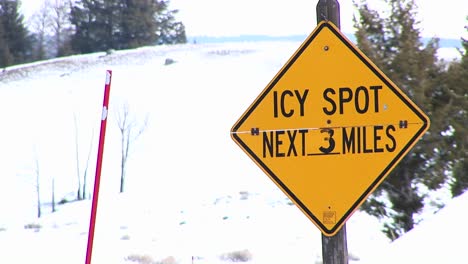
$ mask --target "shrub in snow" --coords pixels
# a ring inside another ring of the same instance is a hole
[[[142,264],[177,264],[177,262],[173,256],[170,256],[161,260],[157,261],[156,261],[150,256],[145,254],[145,255],[144,255],[133,254],[125,258],[126,261],[137,262],[135,263]]]
[[[65,204],[69,202],[67,198],[63,198],[57,203],[60,205],[61,205]]]
[[[252,259],[252,255],[250,251],[246,249],[247,250],[242,250],[225,253],[220,256],[221,259],[224,260],[235,262],[246,262],[251,260]]]
[[[247,191],[241,191],[239,192],[240,196],[240,199],[243,200],[247,200],[249,196],[249,192]]]
[[[169,65],[175,63],[175,60],[170,58],[166,58],[165,61],[164,65]]]
[[[133,254],[128,256],[124,259],[127,261],[135,262],[139,264],[152,264],[156,263],[152,257],[148,255],[143,255]]]
[[[40,224],[34,223],[28,223],[30,224],[25,224],[24,227],[24,229],[35,229],[33,230],[38,231],[42,226]]]
[[[157,262],[155,263],[158,264],[177,264],[177,262],[174,257],[170,256],[171,257],[168,257]]]

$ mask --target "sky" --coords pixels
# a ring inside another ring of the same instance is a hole
[[[202,0],[170,0],[170,8],[179,10],[176,18],[184,23],[188,36],[235,36],[252,34],[267,35],[308,35],[314,28],[316,24],[316,8],[317,0]],[[447,0],[441,1],[415,0],[418,7],[418,18],[421,22],[422,36],[427,37],[453,38],[458,39],[468,37],[464,26],[468,24],[466,18],[468,14],[468,5],[465,0]],[[355,11],[351,0],[340,0],[342,32],[349,33],[354,33],[352,17]],[[22,8],[26,16],[34,12],[40,5],[41,0],[21,0],[23,4]],[[381,6],[384,0],[368,0],[369,4],[374,7]]]

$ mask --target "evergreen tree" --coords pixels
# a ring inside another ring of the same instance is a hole
[[[10,51],[8,42],[6,38],[6,34],[2,23],[0,23],[0,67],[4,67],[12,64],[13,60],[13,57]]]
[[[118,49],[120,29],[121,13],[122,0],[104,0],[101,6],[96,10],[97,14],[97,18],[96,22],[98,26],[96,27],[97,31],[96,32],[98,40],[100,44],[99,50]]]
[[[106,50],[106,47],[103,48],[102,41],[105,37],[102,36],[103,29],[100,27],[102,19],[99,16],[99,12],[103,10],[101,1],[95,0],[82,0],[74,3],[71,9],[71,22],[75,27],[75,32],[71,39],[72,49],[80,53],[90,53],[95,51]]]
[[[453,196],[459,195],[468,189],[468,162],[467,158],[468,146],[468,40],[462,38],[462,57],[460,61],[452,62],[448,70],[447,77],[445,81],[447,87],[443,103],[445,108],[449,109],[446,114],[451,118],[444,120],[448,132],[446,137],[447,143],[450,147],[446,157],[453,163],[453,181],[451,185],[451,189]],[[468,32],[468,24],[464,27]]]
[[[0,67],[9,66],[7,65],[22,63],[31,59],[31,39],[25,26],[24,27],[23,17],[19,12],[19,0],[0,0],[0,28],[1,26],[0,35]]]
[[[168,11],[168,1],[148,0],[84,0],[72,6],[71,21],[75,26],[76,32],[72,39],[72,43],[75,50],[83,53],[113,49],[119,49],[134,48],[146,45],[159,44],[186,43],[185,30],[183,24],[179,22],[175,21],[174,15],[176,11]]]
[[[169,44],[186,43],[187,41],[185,30],[185,26],[180,22],[175,21],[175,14],[177,14],[178,10],[173,10],[171,11],[167,10],[168,1],[159,1],[159,7],[156,12],[159,14],[156,18],[156,26],[157,24],[156,35],[157,35],[156,42],[158,44]]]
[[[357,43],[361,50],[376,63],[381,70],[405,92],[410,98],[428,114],[431,120],[431,126],[429,131],[415,147],[402,160],[383,183],[365,203],[363,209],[375,216],[389,220],[384,226],[384,230],[391,239],[395,239],[405,232],[413,228],[415,224],[415,218],[424,207],[424,200],[426,196],[422,189],[433,190],[439,189],[447,180],[445,172],[450,167],[444,158],[445,141],[440,133],[446,129],[441,125],[442,113],[437,110],[437,96],[443,92],[442,79],[443,67],[435,55],[438,48],[438,39],[433,39],[423,46],[415,17],[416,8],[413,0],[386,0],[390,12],[387,17],[381,17],[382,13],[375,10],[370,9],[366,1],[355,3],[360,15],[359,19],[355,19]],[[386,208],[384,200],[391,202],[391,208]]]
[[[156,41],[156,36],[157,26],[155,22],[156,3],[152,1],[144,1],[126,0],[122,6],[122,12],[121,31],[119,47],[122,48],[133,48],[145,45],[152,44]]]

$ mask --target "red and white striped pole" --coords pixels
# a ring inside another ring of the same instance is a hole
[[[92,205],[88,238],[86,260],[85,264],[90,264],[91,262],[94,234],[96,218],[98,202],[98,198],[100,182],[102,163],[104,147],[106,128],[108,112],[109,98],[111,84],[112,72],[111,70],[106,70],[106,76],[105,87],[103,104],[101,120],[101,125],[99,142],[97,159],[95,179],[94,185],[94,189],[92,201]]]

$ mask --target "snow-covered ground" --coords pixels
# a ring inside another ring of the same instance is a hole
[[[464,194],[449,201],[445,207],[441,209],[438,213],[426,218],[417,226],[412,230],[386,247],[380,249],[367,256],[362,258],[362,263],[380,263],[384,264],[399,263],[467,263],[468,259],[466,252],[466,238],[468,235],[468,229],[466,226],[468,219],[468,191]]]
[[[50,213],[51,187],[54,180],[56,199],[73,198],[77,187],[77,152],[80,174],[85,171],[89,151],[91,156],[88,168],[88,193],[94,176],[105,75],[105,70],[113,70],[110,106],[92,263],[231,263],[237,254],[246,257],[252,263],[321,263],[321,233],[232,141],[229,135],[230,128],[301,43],[294,42],[241,42],[198,45],[194,44],[148,47],[109,54],[97,53],[8,68],[0,74],[0,158],[1,162],[0,209],[0,263],[84,263],[91,206],[90,200],[59,205],[56,213]],[[361,212],[356,212],[347,223],[348,249],[353,263],[460,263],[465,259],[459,237],[467,237],[468,229],[462,224],[468,222],[468,195],[452,201],[436,215],[429,217],[410,233],[391,244],[381,232],[379,221]],[[128,105],[136,130],[148,118],[147,126],[142,135],[132,143],[124,194],[119,194],[120,174],[120,137],[116,119],[124,105]],[[39,173],[43,216],[37,219],[36,177]],[[165,65],[167,59],[175,60],[173,64]]]

